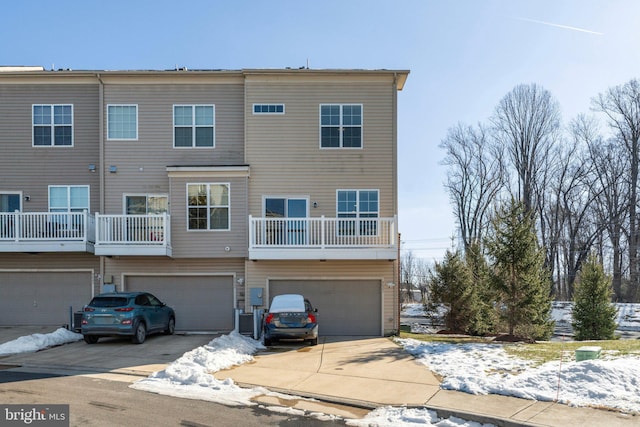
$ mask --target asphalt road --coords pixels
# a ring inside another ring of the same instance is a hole
[[[210,402],[164,396],[132,389],[128,387],[130,382],[83,376],[60,376],[19,371],[13,370],[0,370],[0,401],[4,404],[70,404],[70,426],[186,426],[190,427],[211,426],[299,426],[304,427],[345,425],[342,421],[321,421],[316,419],[277,413],[257,406],[249,407],[230,407]]]

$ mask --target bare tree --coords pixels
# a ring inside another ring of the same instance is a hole
[[[485,128],[480,125],[475,129],[470,126],[460,124],[450,129],[446,137],[439,146],[447,151],[443,164],[448,166],[447,180],[445,186],[449,193],[450,199],[454,207],[454,213],[458,224],[465,251],[473,242],[480,242],[489,223],[488,218],[489,210],[497,195],[502,188],[504,172],[501,150],[497,146],[492,144],[492,139],[488,136]]]
[[[608,123],[616,138],[625,148],[629,166],[628,177],[628,250],[630,293],[630,297],[634,299],[640,297],[640,285],[639,256],[640,234],[637,215],[638,207],[638,183],[640,167],[640,81],[633,79],[623,85],[613,87],[608,89],[604,94],[600,94],[592,101],[594,109],[605,114]]]
[[[425,259],[417,257],[410,250],[407,253],[401,256],[401,284],[404,302],[425,302],[428,297],[430,270],[429,265]],[[413,290],[420,290],[420,301],[415,301]]]
[[[500,144],[506,148],[507,156],[516,174],[517,182],[515,186],[516,194],[511,193],[515,199],[522,201],[525,212],[529,213],[537,209],[536,188],[542,187],[541,175],[548,158],[551,147],[557,138],[560,125],[560,116],[558,104],[547,90],[535,84],[517,86],[500,101],[491,120],[496,130],[496,136]]]
[[[610,257],[611,261],[612,283],[616,300],[622,301],[625,297],[622,288],[622,283],[624,262],[623,257],[626,247],[625,228],[629,187],[626,178],[628,169],[627,159],[620,144],[616,140],[604,141],[599,137],[591,139],[588,143],[590,161],[593,166],[595,179],[593,191],[596,196],[594,205],[595,215],[601,229],[605,232],[609,244],[605,250],[604,236],[599,245],[599,257],[603,260]]]

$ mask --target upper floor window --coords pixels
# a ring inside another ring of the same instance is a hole
[[[73,105],[33,105],[32,123],[33,125],[33,146],[73,146]]]
[[[230,230],[230,198],[229,196],[230,184],[226,183],[210,183],[208,184],[187,184],[188,230]]]
[[[362,105],[356,104],[324,104],[320,106],[320,144],[321,148],[362,148]]]
[[[253,114],[285,114],[285,108],[284,104],[253,104]]]
[[[49,212],[82,212],[89,209],[89,186],[53,186],[49,186]]]
[[[215,147],[215,105],[174,105],[174,148],[193,147]]]
[[[137,111],[137,105],[107,105],[107,139],[114,140],[138,140]]]
[[[379,190],[337,190],[337,214],[338,218],[354,218],[339,222],[339,235],[352,235],[369,236],[377,234],[377,219],[379,216]]]

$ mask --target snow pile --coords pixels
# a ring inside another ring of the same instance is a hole
[[[14,340],[0,344],[0,356],[22,353],[35,352],[46,348],[82,340],[84,336],[70,331],[64,328],[60,328],[53,332],[46,334],[34,334],[20,337]]]
[[[436,373],[444,377],[440,388],[462,391],[474,394],[498,394],[542,401],[556,401],[575,406],[584,406],[607,407],[627,412],[640,413],[640,382],[635,380],[640,369],[640,357],[630,356],[606,360],[599,359],[576,362],[565,362],[561,364],[560,360],[533,367],[532,362],[516,358],[507,354],[500,345],[490,344],[458,344],[426,343],[411,339],[396,339],[402,346],[419,361]]]
[[[346,425],[368,427],[372,426],[387,427],[410,427],[414,426],[459,427],[485,427],[492,426],[492,424],[481,424],[476,422],[463,420],[456,417],[451,417],[447,419],[443,419],[439,418],[436,412],[428,409],[420,408],[392,407],[383,407],[370,412],[367,416],[362,419],[354,419],[346,421]]]
[[[230,379],[220,381],[213,377],[212,373],[254,360],[252,354],[265,347],[260,343],[235,332],[214,339],[207,345],[194,349],[172,363],[164,370],[153,374],[149,377],[132,384],[131,388],[170,396],[211,401],[233,406],[240,405],[253,405],[252,398],[267,391],[259,389],[244,389],[239,387]]]

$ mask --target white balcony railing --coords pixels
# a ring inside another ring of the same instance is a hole
[[[383,258],[397,259],[397,217],[389,218],[328,218],[324,217],[314,218],[254,218],[250,216],[249,243],[250,256],[254,259],[278,259],[286,253],[285,258],[310,259],[335,259],[354,258],[358,259]]]
[[[86,212],[57,212],[37,213],[15,212],[13,213],[0,213],[0,241],[13,241],[17,242],[24,241],[46,240],[69,241],[93,241],[94,218]]]
[[[95,218],[87,212],[83,212],[26,212],[0,213],[0,250],[4,252],[17,251],[33,252],[46,251],[88,251],[95,240]]]
[[[110,215],[96,214],[96,234],[95,251],[96,255],[171,255],[170,234],[170,215],[165,214],[133,215]]]

